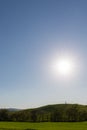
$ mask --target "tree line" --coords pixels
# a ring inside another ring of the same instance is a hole
[[[7,109],[0,109],[0,121],[14,121],[29,122],[74,122],[87,121],[87,106],[80,105],[74,104],[59,104],[57,105],[49,105],[47,106],[34,109],[21,110],[17,111],[10,111]]]

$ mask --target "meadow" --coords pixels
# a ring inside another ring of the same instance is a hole
[[[87,122],[83,122],[71,123],[64,123],[66,122],[62,123],[64,122],[59,123],[61,122],[54,123],[50,122],[46,123],[35,123],[21,122],[0,122],[0,130],[87,130]]]

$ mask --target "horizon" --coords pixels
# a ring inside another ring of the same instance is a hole
[[[46,104],[39,106],[27,108],[22,108],[10,107],[11,108],[8,107],[4,108],[0,108],[1,109],[14,109],[21,110],[34,109],[40,108],[44,107],[49,106],[62,105],[78,105],[87,106],[87,104],[83,104],[73,103],[65,103],[67,102],[63,103],[53,104]]]
[[[60,105],[64,104],[69,105],[76,105],[74,104],[78,105],[87,106],[87,104],[74,103],[73,101],[73,103],[67,102],[69,103],[65,102],[61,102],[63,103],[58,103],[54,104],[56,103],[51,104],[47,103],[49,104],[38,105],[40,106],[28,107],[23,108],[11,107],[3,107],[1,108],[0,106],[0,109],[11,109],[24,110],[31,109],[35,109],[47,106],[51,106],[54,105],[52,106],[56,105]]]
[[[86,95],[87,89],[87,46],[87,9],[86,4],[87,6],[87,0],[71,0],[73,1],[67,0],[46,0],[42,1],[38,0],[37,1],[33,0],[25,0],[14,1],[10,0],[6,1],[7,0],[0,0],[0,12],[1,16],[0,25],[0,108],[33,108],[39,106],[43,106],[46,104],[57,104],[66,102],[82,104],[87,104],[87,93]]]

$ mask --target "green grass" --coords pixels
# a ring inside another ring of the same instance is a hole
[[[0,122],[0,130],[87,130],[87,122],[72,123],[35,123],[21,122]]]

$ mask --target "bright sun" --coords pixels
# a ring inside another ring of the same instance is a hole
[[[69,74],[72,70],[72,65],[70,61],[66,59],[61,59],[57,65],[56,68],[57,66],[56,70],[57,68],[60,73],[66,75],[64,74]]]
[[[52,67],[54,72],[55,72],[55,74],[68,75],[71,73],[72,73],[73,69],[73,64],[71,60],[66,58],[62,58],[60,59],[59,59],[55,61],[54,62]]]

